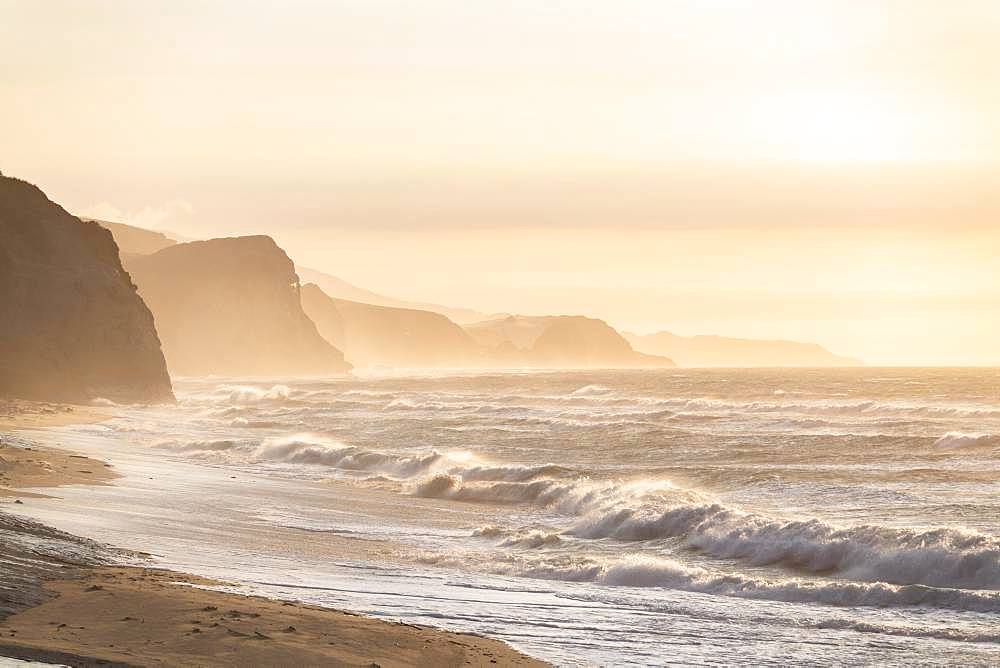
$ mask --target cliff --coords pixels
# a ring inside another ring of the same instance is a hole
[[[509,316],[502,318],[469,325],[464,329],[480,344],[490,350],[490,357],[494,366],[522,366],[552,368],[614,368],[671,367],[675,364],[668,358],[636,352],[618,332],[601,320],[579,316],[545,316],[539,317]]]
[[[81,221],[47,198],[39,188],[21,180],[0,176],[0,395],[52,401],[84,402],[100,397],[122,402],[151,402],[172,400],[171,387],[153,318],[122,266],[112,234],[95,223]]]
[[[860,360],[835,355],[818,344],[778,340],[756,340],[704,335],[688,337],[679,336],[666,331],[642,336],[628,333],[624,335],[635,349],[652,354],[668,355],[683,367],[810,367],[859,366],[863,364]]]
[[[172,245],[151,255],[133,257],[128,260],[127,267],[154,315],[168,365],[172,373],[184,375],[319,375],[343,373],[350,369],[341,352],[324,340],[302,308],[297,275],[288,256],[267,235],[217,239]]]
[[[303,282],[316,284],[323,292],[332,298],[379,306],[425,311],[441,314],[453,322],[463,324],[477,322],[497,317],[496,313],[492,315],[466,308],[442,306],[437,304],[405,301],[377,293],[354,285],[337,277],[304,267],[295,267]]]
[[[124,257],[128,255],[147,255],[176,244],[178,240],[172,239],[162,232],[157,232],[140,227],[91,218],[80,218],[84,220],[96,223],[111,233],[118,245],[118,252]]]
[[[347,360],[357,367],[387,366],[404,368],[463,367],[479,365],[482,351],[464,330],[443,315],[427,311],[379,306],[331,298],[314,284],[305,284],[301,291],[303,308],[316,324],[322,336],[342,350]]]

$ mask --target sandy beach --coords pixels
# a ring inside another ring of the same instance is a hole
[[[356,666],[444,666],[545,665],[496,640],[405,624],[388,622],[315,606],[205,589],[224,584],[165,570],[117,565],[125,555],[105,546],[0,512],[0,561],[5,567],[0,586],[0,656],[78,666],[102,665],[237,666],[315,665]],[[106,485],[117,476],[106,463],[82,455],[24,446],[4,434],[0,457],[0,503],[15,504],[18,498],[39,495],[38,488],[51,488],[54,497],[60,485]],[[4,402],[0,407],[0,431],[5,432],[102,420],[108,413],[93,409],[24,402]],[[56,543],[72,549],[51,550]]]
[[[72,454],[51,450],[42,450],[28,446],[16,447],[3,437],[3,432],[18,429],[32,429],[71,424],[80,424],[100,421],[107,416],[93,409],[53,404],[18,401],[2,401],[0,405],[0,498],[42,496],[37,492],[26,492],[24,488],[50,488],[78,484],[103,484],[117,477],[110,465],[79,454]]]
[[[95,568],[76,578],[49,582],[57,597],[4,620],[0,626],[0,655],[24,659],[61,662],[73,665],[97,665],[97,659],[115,665],[174,666],[317,666],[436,666],[545,665],[517,653],[499,641],[370,619],[359,615],[281,601],[209,591],[192,586],[213,583],[168,571],[137,568]]]

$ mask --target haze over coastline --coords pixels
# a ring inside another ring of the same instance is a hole
[[[813,343],[732,339],[717,337],[678,337],[666,332],[645,336],[617,332],[601,320],[577,316],[523,316],[507,314],[490,315],[470,309],[406,302],[360,288],[334,276],[296,266],[301,314],[288,284],[294,282],[285,254],[267,237],[250,237],[179,243],[165,234],[124,224],[97,221],[113,233],[128,267],[157,318],[172,372],[184,374],[270,370],[277,373],[308,369],[317,374],[323,367],[335,371],[343,368],[295,362],[299,347],[307,347],[294,323],[304,317],[312,320],[321,335],[338,349],[348,364],[359,368],[434,369],[535,368],[653,368],[674,366],[676,357],[684,367],[772,367],[859,366],[862,361],[835,355]],[[295,343],[275,358],[264,342],[262,321],[276,342],[287,338]],[[245,331],[257,332],[253,340],[246,340]],[[303,276],[319,283],[301,283]],[[288,308],[299,313],[289,319]]]
[[[1000,3],[992,0],[578,0],[545,4],[526,0],[287,0],[0,0],[0,252],[0,664],[91,666],[453,666],[1000,666]]]
[[[600,318],[621,330],[808,341],[871,364],[999,364],[992,334],[1000,324],[1000,282],[992,251],[998,246],[1000,117],[995,68],[1000,9],[990,0],[971,0],[946,9],[932,1],[834,2],[628,2],[624,8],[597,1],[539,7],[533,3],[437,3],[429,8],[388,0],[374,3],[291,4],[280,12],[253,2],[235,11],[225,3],[9,3],[0,33],[0,55],[18,64],[0,84],[5,98],[0,125],[20,130],[5,139],[2,170],[34,182],[74,214],[174,231],[188,238],[267,234],[297,262],[399,300],[461,306],[491,313],[576,314]],[[34,48],[33,34],[60,34],[43,51]]]

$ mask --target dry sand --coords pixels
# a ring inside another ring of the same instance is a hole
[[[147,568],[106,566],[92,567],[66,564],[58,568],[39,562],[38,576],[48,593],[5,601],[1,607],[18,611],[0,620],[0,656],[81,666],[481,666],[541,666],[546,664],[522,655],[500,641],[405,624],[393,623],[349,613],[300,604],[203,589],[215,583],[184,574]],[[4,445],[0,449],[0,497],[27,496],[20,488],[83,484],[105,484],[116,476],[110,468],[98,460],[61,452]],[[25,429],[105,419],[101,411],[23,402],[1,402],[0,430]],[[23,568],[22,555],[0,555]]]

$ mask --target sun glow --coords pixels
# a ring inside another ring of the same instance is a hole
[[[379,0],[375,2],[294,3],[280,10],[261,2],[234,13],[228,3],[132,3],[110,14],[100,3],[72,3],[74,11],[53,11],[51,3],[13,2],[0,23],[0,56],[19,65],[0,79],[0,127],[8,128],[0,169],[38,183],[70,212],[198,238],[268,234],[298,263],[394,298],[472,308],[485,313],[588,314],[625,328],[810,340],[870,363],[1000,363],[993,335],[1000,315],[1000,279],[992,253],[1000,237],[1000,56],[1000,2],[912,0],[705,0],[682,2],[584,0],[568,3]],[[911,336],[929,323],[940,329],[932,336]],[[37,49],[38,34],[60,36]]]
[[[773,158],[817,162],[870,162],[907,160],[926,151],[928,147],[922,146],[919,134],[909,118],[895,110],[890,103],[876,94],[849,92],[818,91],[784,93],[761,99],[750,112],[750,122],[754,138]]]

